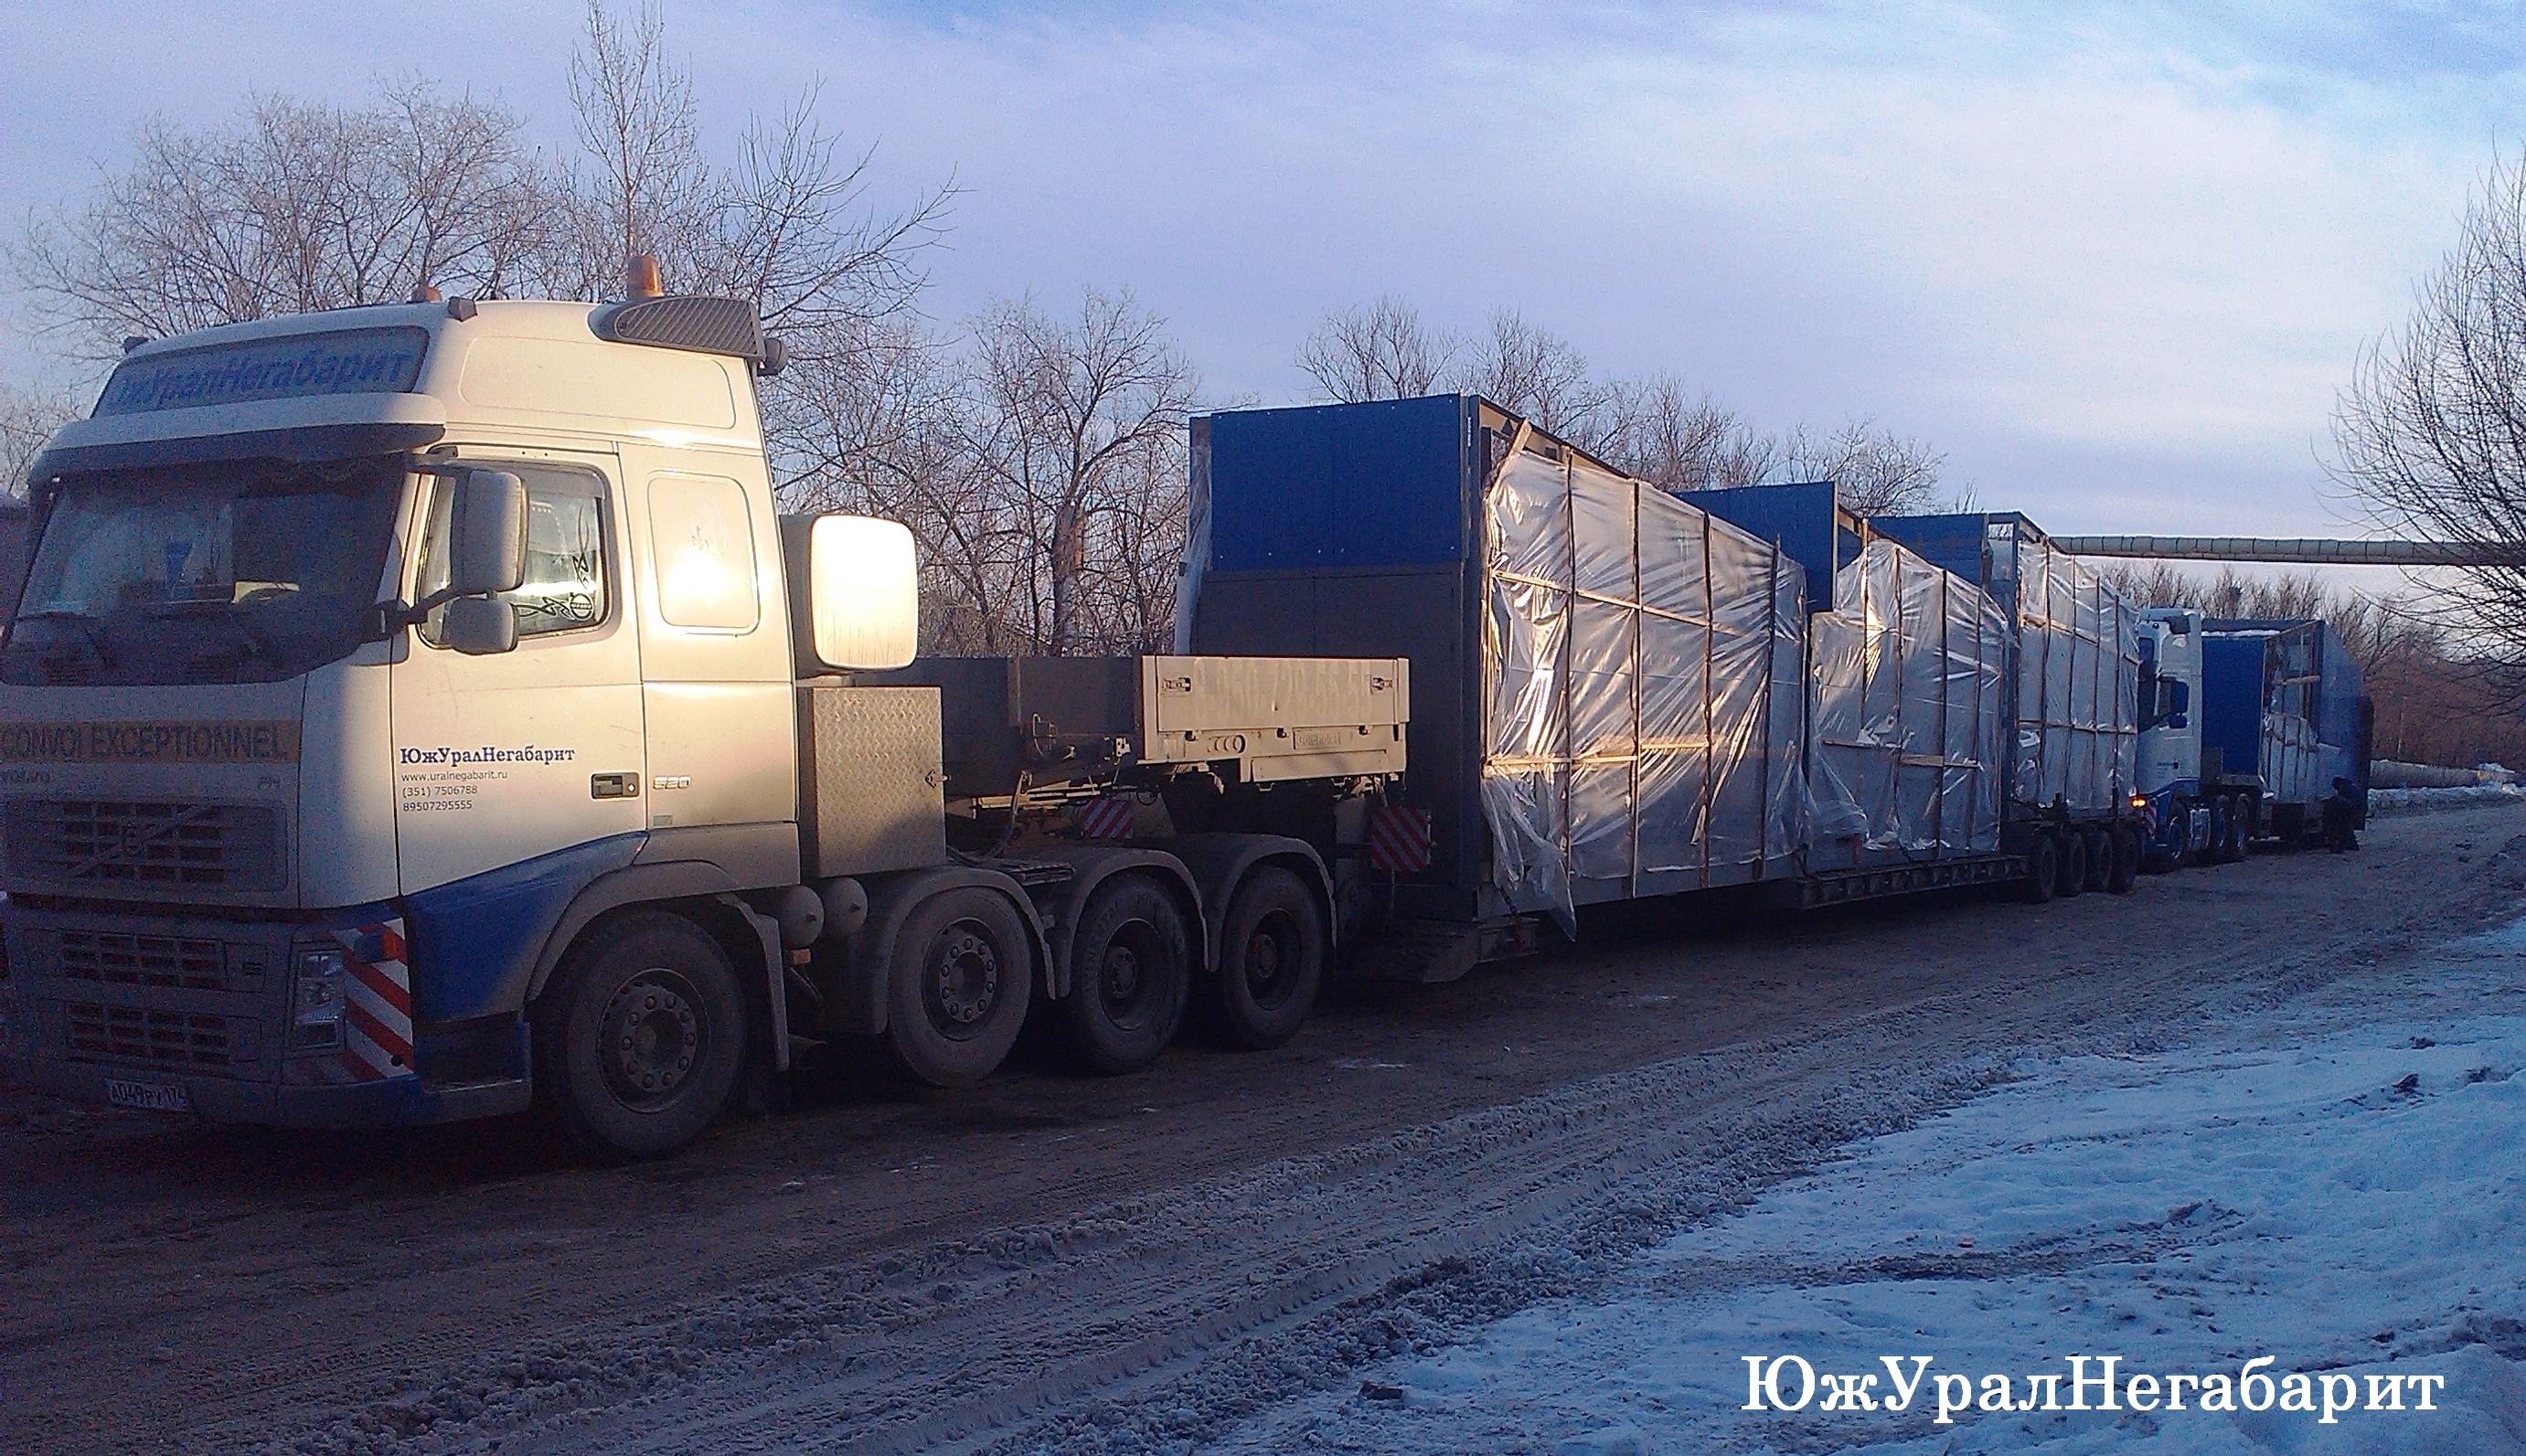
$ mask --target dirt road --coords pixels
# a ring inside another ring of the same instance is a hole
[[[1182,1048],[1146,1077],[1103,1081],[1023,1070],[962,1096],[914,1094],[874,1077],[814,1088],[790,1115],[728,1128],[677,1162],[623,1171],[574,1168],[529,1128],[497,1125],[351,1140],[225,1133],[134,1116],[91,1115],[0,1092],[0,1449],[609,1449],[1183,1448],[1275,1398],[1339,1381],[1367,1358],[1445,1340],[1534,1299],[1588,1289],[1632,1252],[1826,1157],[1846,1140],[1955,1103],[2002,1076],[2017,1051],[2151,1046],[2245,1001],[2284,997],[2514,911],[2526,886],[2526,811],[2501,806],[2378,824],[2358,856],[2298,855],[2147,879],[2130,899],[2090,896],[2046,907],[1951,902],[1724,927],[1632,926],[1574,950],[1388,1003],[1333,1006],[1292,1047],[1256,1057]]]

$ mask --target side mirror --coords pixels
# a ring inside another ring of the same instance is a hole
[[[472,595],[454,599],[444,606],[438,633],[445,647],[467,655],[492,655],[515,650],[518,640],[516,613],[511,604],[489,595]]]
[[[906,527],[890,521],[832,514],[783,518],[784,560],[793,616],[793,632],[802,674],[893,669],[909,665],[918,651],[918,579],[915,543]]]
[[[470,470],[457,479],[449,524],[449,595],[459,600],[517,590],[525,577],[528,511],[526,486],[520,477],[507,471]],[[500,605],[502,615],[510,615],[507,606]]]

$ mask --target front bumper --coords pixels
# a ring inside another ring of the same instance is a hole
[[[194,1114],[210,1122],[315,1128],[380,1128],[491,1116],[523,1110],[530,1100],[524,1076],[486,1076],[481,1057],[467,1058],[463,1081],[430,1079],[427,1040],[415,1067],[400,1056],[377,1066],[357,1065],[345,1051],[294,1052],[287,1039],[292,950],[310,936],[345,932],[379,914],[377,907],[304,920],[137,914],[115,909],[34,907],[13,900],[4,913],[8,979],[0,983],[16,1073],[46,1092],[83,1102],[106,1103],[109,1081],[180,1089]]]
[[[109,1079],[181,1087],[195,1116],[212,1123],[318,1129],[374,1129],[465,1120],[523,1112],[530,1101],[525,1080],[509,1080],[437,1088],[415,1078],[338,1086],[312,1086],[250,1082],[168,1074],[154,1069],[80,1063],[40,1056],[23,1064],[35,1087],[54,1095],[88,1104],[106,1104]]]

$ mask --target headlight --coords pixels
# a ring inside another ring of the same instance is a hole
[[[291,1045],[293,1049],[319,1049],[341,1045],[346,957],[338,946],[299,950],[295,960],[291,993]]]

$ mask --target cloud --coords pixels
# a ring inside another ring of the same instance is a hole
[[[1618,372],[1675,368],[1774,427],[1865,414],[1937,441],[1993,505],[2025,505],[2057,528],[2325,530],[2312,452],[2354,349],[2400,316],[2410,281],[2447,244],[2470,179],[2516,126],[2519,27],[2427,7],[2169,6],[1487,4],[1440,10],[1290,0],[1245,6],[797,3],[669,4],[670,39],[689,53],[720,133],[822,75],[825,117],[854,141],[878,141],[880,200],[954,175],[965,188],[934,303],[949,319],[1003,293],[1126,285],[1168,316],[1218,396],[1298,397],[1289,351],[1322,310],[1393,290],[1459,326],[1516,303]],[[216,117],[250,87],[350,94],[374,72],[421,65],[502,95],[558,146],[569,16],[469,2],[395,15],[305,8],[259,20],[162,10],[111,56],[74,36],[105,12],[70,12],[7,58],[6,202],[76,191],[81,174],[62,154],[115,135],[148,104]]]

